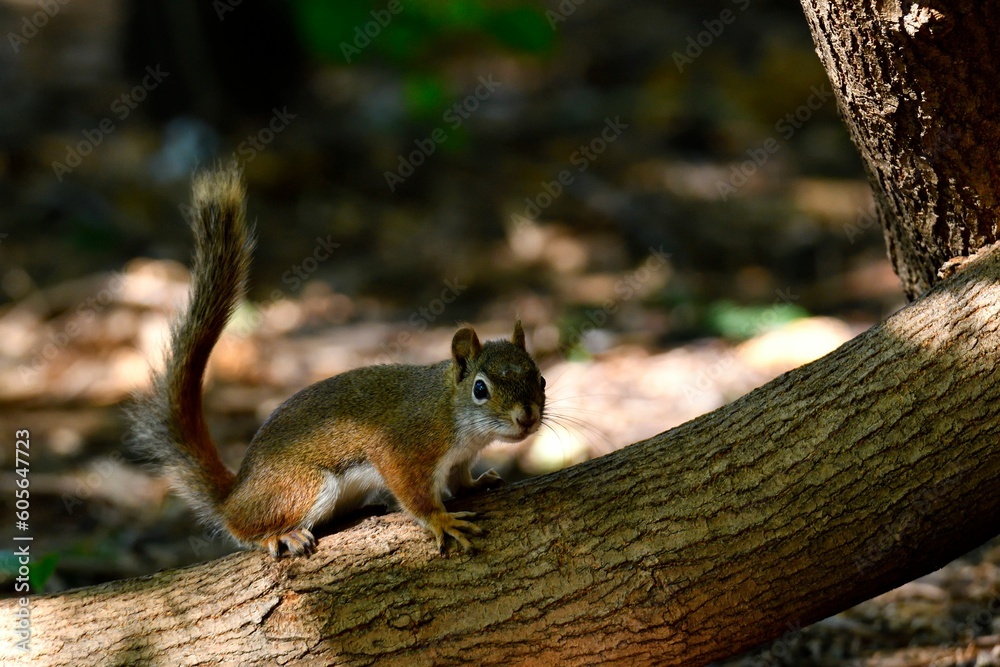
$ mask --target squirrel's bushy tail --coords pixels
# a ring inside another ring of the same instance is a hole
[[[151,394],[138,398],[129,410],[132,441],[137,451],[157,464],[169,479],[175,491],[191,505],[203,521],[217,525],[219,521],[218,507],[232,488],[234,475],[222,462],[204,420],[202,400],[202,382],[208,358],[230,316],[244,294],[254,242],[245,218],[245,193],[240,171],[234,166],[197,174],[193,183],[193,216],[191,221],[195,242],[190,300],[185,313],[172,325],[164,370],[153,373]]]

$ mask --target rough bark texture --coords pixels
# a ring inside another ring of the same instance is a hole
[[[969,0],[913,2],[898,0],[863,0],[859,2],[802,1],[818,52],[828,73],[843,117],[868,169],[891,260],[911,300],[936,282],[938,269],[952,257],[965,256],[998,239],[998,198],[1000,179],[997,157],[1000,146],[1000,95],[996,94],[1000,75],[1000,5]]]
[[[1000,360],[1000,260],[981,257],[901,312],[813,364],[786,374],[730,405],[655,438],[566,471],[466,500],[462,505],[486,513],[480,554],[438,557],[425,533],[402,515],[367,519],[358,527],[322,538],[319,552],[312,559],[275,562],[262,553],[245,553],[187,569],[32,600],[32,665],[126,664],[203,665],[337,664],[424,665],[469,661],[482,665],[701,664],[755,645],[931,571],[995,534],[1000,516],[1000,449],[1000,378],[995,371]],[[0,629],[0,661],[9,665],[17,658],[10,621]],[[8,600],[0,606],[8,620],[16,604]]]

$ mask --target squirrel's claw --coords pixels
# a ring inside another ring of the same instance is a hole
[[[486,471],[473,481],[474,488],[484,488],[488,489],[501,487],[506,484],[505,480],[492,468]]]
[[[459,512],[442,512],[431,517],[428,521],[428,526],[435,537],[441,554],[446,554],[446,537],[449,536],[457,542],[464,552],[473,552],[475,549],[464,533],[480,536],[484,531],[476,524],[462,519],[475,517],[477,513],[468,511]]]
[[[309,529],[299,528],[280,535],[274,535],[264,538],[261,543],[273,557],[278,558],[281,554],[281,546],[284,545],[286,553],[290,556],[310,556],[315,552],[317,541]]]

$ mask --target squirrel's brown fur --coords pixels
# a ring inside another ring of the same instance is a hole
[[[191,298],[186,312],[173,327],[164,370],[153,375],[151,395],[138,399],[129,412],[135,446],[162,468],[176,490],[190,503],[202,519],[225,530],[242,543],[261,545],[277,557],[283,548],[293,555],[308,555],[314,549],[313,524],[363,503],[384,488],[433,535],[443,550],[446,534],[467,550],[472,547],[464,533],[480,534],[470,512],[446,512],[441,499],[450,489],[479,487],[502,482],[493,470],[473,481],[468,469],[482,448],[494,440],[518,441],[538,429],[545,408],[544,381],[527,350],[519,321],[510,340],[481,343],[472,327],[459,328],[452,341],[452,359],[428,366],[390,364],[356,369],[306,387],[277,408],[254,437],[236,476],[223,465],[203,419],[201,386],[208,357],[245,288],[254,241],[245,219],[244,191],[239,172],[230,168],[198,175],[194,182],[194,217],[195,249]]]

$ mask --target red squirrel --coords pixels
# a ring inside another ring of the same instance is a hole
[[[387,489],[404,509],[433,535],[442,554],[449,536],[466,552],[473,548],[467,536],[483,532],[471,519],[474,512],[448,512],[441,501],[446,492],[501,484],[502,480],[493,469],[473,480],[469,468],[482,449],[495,440],[518,442],[538,430],[545,411],[545,381],[526,347],[522,325],[516,321],[511,339],[481,342],[473,328],[465,325],[453,335],[450,359],[429,366],[389,364],[358,368],[310,385],[289,398],[269,416],[252,439],[236,475],[222,463],[203,416],[202,383],[208,358],[245,290],[254,241],[245,218],[245,190],[239,170],[230,167],[197,174],[193,186],[195,248],[190,303],[172,326],[164,370],[152,374],[152,392],[137,399],[128,412],[137,449],[157,464],[176,490],[205,522],[225,530],[242,545],[262,547],[273,555],[309,556],[316,548],[313,526],[365,503],[372,496]]]

